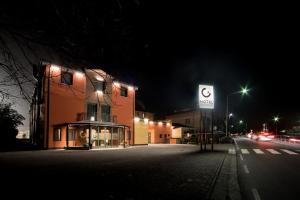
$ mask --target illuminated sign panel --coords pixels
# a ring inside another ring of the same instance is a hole
[[[205,109],[214,109],[214,87],[210,85],[199,85],[199,107]]]

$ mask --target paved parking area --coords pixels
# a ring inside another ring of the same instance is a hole
[[[140,146],[124,149],[100,151],[89,151],[57,150],[14,152],[0,153],[0,169],[1,177],[6,177],[2,180],[9,184],[15,184],[18,179],[18,187],[28,191],[34,189],[46,192],[47,196],[55,196],[56,192],[67,192],[70,196],[80,193],[106,199],[169,199],[173,198],[198,199],[204,198],[208,191],[217,169],[228,150],[228,145],[215,145],[216,152],[199,153],[199,146],[193,145],[151,145],[149,146]],[[29,181],[34,181],[30,185]]]

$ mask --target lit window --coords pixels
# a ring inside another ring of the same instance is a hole
[[[53,140],[56,141],[61,141],[61,128],[56,128],[54,129]]]
[[[94,120],[97,120],[97,104],[92,103],[88,103],[87,106],[87,119],[91,120],[92,122],[92,116]]]
[[[125,87],[121,86],[121,90],[120,88],[121,92],[120,90],[120,95],[126,97],[128,96],[128,89]]]
[[[73,83],[73,74],[69,72],[63,71],[65,72],[61,72],[61,83],[68,85],[72,85]]]

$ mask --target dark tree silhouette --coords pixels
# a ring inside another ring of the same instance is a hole
[[[15,148],[16,136],[18,133],[17,127],[23,124],[22,122],[25,118],[16,111],[17,110],[12,109],[11,104],[0,104],[0,125],[1,129],[0,136],[0,150],[9,150]]]

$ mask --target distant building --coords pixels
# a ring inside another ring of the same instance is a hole
[[[166,120],[170,120],[174,123],[182,124],[181,125],[193,128],[194,132],[203,132],[201,133],[207,132],[211,132],[211,112],[209,111],[203,111],[199,109],[185,109],[183,110],[177,111],[173,113],[166,116]]]
[[[33,97],[31,108],[31,132],[34,142],[43,148],[65,148],[85,146],[89,148],[112,147],[124,146],[133,144],[134,138],[134,127],[135,93],[137,88],[133,86],[116,80],[114,77],[99,69],[58,66],[49,63],[45,63],[37,68],[35,76],[38,81]]]
[[[136,111],[136,116],[134,120],[135,122],[135,138],[134,143],[135,145],[148,144],[169,144],[170,142],[172,131],[172,125],[171,121],[153,121],[154,117],[154,114],[152,113],[140,111]]]

